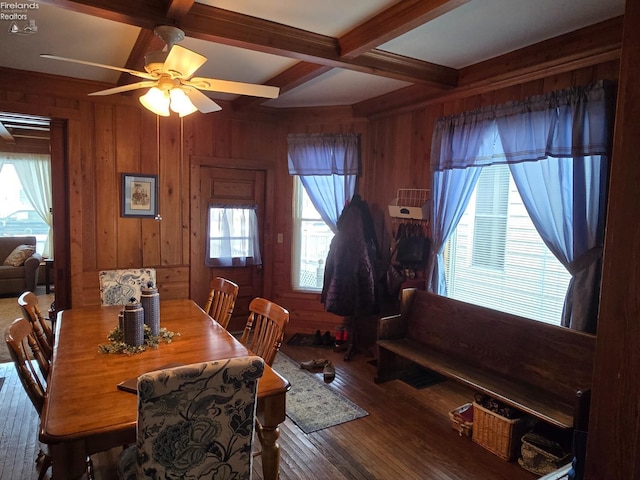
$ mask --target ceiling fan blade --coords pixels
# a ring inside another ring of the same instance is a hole
[[[277,98],[279,94],[279,87],[223,80],[207,78],[195,77],[184,83],[202,90],[234,94],[254,96],[268,98]]]
[[[187,86],[186,85],[183,89],[188,98],[189,98],[195,107],[202,113],[209,113],[221,110],[223,108],[208,97],[203,93],[195,88]]]
[[[141,88],[150,87],[157,85],[157,81],[149,80],[143,81],[112,88],[88,94],[88,95],[93,96],[101,96],[115,94],[133,90]]]
[[[74,59],[47,54],[40,54],[41,57],[46,58],[65,61],[79,64],[92,66],[114,70],[124,72],[142,78],[151,80],[157,78],[157,76],[144,72],[108,65],[92,62],[81,60]]]
[[[177,72],[181,78],[186,79],[190,78],[200,66],[202,66],[207,60],[207,58],[197,53],[178,45],[173,45],[164,63],[163,70],[169,72]]]

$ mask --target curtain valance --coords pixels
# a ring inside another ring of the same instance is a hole
[[[575,87],[500,105],[483,107],[475,110],[438,119],[434,129],[431,159],[432,171],[505,163],[542,160],[549,157],[562,158],[573,158],[600,155],[608,156],[610,148],[610,128],[612,84],[605,82],[599,82],[587,87]]]
[[[289,174],[294,175],[357,175],[359,167],[359,135],[348,133],[346,134],[289,134],[287,138],[288,142],[288,156]]]

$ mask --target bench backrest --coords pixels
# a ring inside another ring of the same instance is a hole
[[[420,342],[426,347],[469,362],[500,374],[555,394],[563,399],[574,401],[577,391],[591,386],[593,364],[595,351],[595,336],[570,329],[520,317],[429,293],[425,291],[415,290],[411,292],[405,292],[408,311],[407,336]]]

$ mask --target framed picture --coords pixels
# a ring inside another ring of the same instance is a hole
[[[149,175],[126,173],[122,173],[122,211],[121,216],[126,217],[144,217],[155,218],[158,212],[157,199],[158,188],[156,175]]]

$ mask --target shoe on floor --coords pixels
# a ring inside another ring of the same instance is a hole
[[[333,363],[332,362],[328,362],[324,367],[323,371],[324,381],[327,382],[331,382],[335,377],[335,367]]]
[[[312,345],[322,345],[323,341],[323,338],[320,332],[320,330],[317,330],[315,333],[312,343]]]
[[[308,370],[312,370],[317,369],[324,367],[329,363],[330,363],[328,359],[313,359],[308,361],[302,362],[300,364],[300,368]]]
[[[326,331],[324,335],[322,337],[322,345],[327,346],[333,346],[334,344],[334,339],[331,335],[329,331]]]

